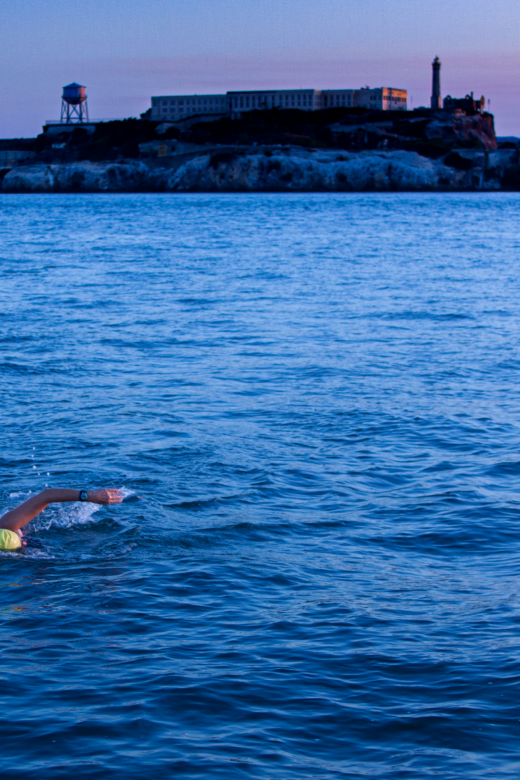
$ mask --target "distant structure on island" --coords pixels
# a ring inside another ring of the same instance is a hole
[[[150,119],[154,121],[178,121],[194,116],[206,116],[210,117],[227,116],[238,119],[242,114],[255,110],[268,110],[273,108],[312,111],[335,107],[359,107],[382,110],[407,110],[407,90],[384,87],[371,89],[366,87],[359,89],[322,90],[309,89],[293,90],[230,91],[225,94],[201,95],[173,95],[152,97]]]
[[[443,103],[444,109],[455,110],[460,110],[468,114],[484,113],[485,107],[485,97],[483,96],[479,99],[474,99],[474,93],[472,92],[463,98],[453,98],[449,95],[445,97]]]
[[[82,124],[89,121],[87,100],[86,87],[74,82],[63,88],[61,114],[60,124]]]
[[[483,113],[485,109],[485,97],[483,96],[478,100],[474,98],[474,93],[466,94],[465,98],[454,98],[450,95],[446,96],[442,102],[441,95],[441,82],[440,77],[441,63],[438,56],[432,61],[432,92],[430,105],[432,110],[438,110],[443,108],[450,111],[459,110],[467,114]]]
[[[151,108],[141,114],[141,118],[157,122],[175,122],[195,118],[201,121],[209,121],[223,117],[238,119],[248,112],[277,109],[295,109],[301,111],[317,111],[333,108],[359,108],[378,111],[408,111],[408,90],[388,87],[372,88],[366,87],[357,89],[318,90],[314,89],[282,90],[255,90],[229,91],[224,94],[152,96]],[[86,87],[74,82],[63,87],[61,113],[60,120],[47,120],[44,126],[44,132],[55,134],[73,131],[79,125],[88,132],[94,132],[98,124],[114,120],[102,119],[89,120]],[[485,98],[475,99],[473,92],[462,98],[455,98],[449,95],[442,99],[441,92],[441,61],[437,55],[432,62],[432,90],[429,109],[421,106],[420,111],[443,111],[460,112],[470,115],[485,113]]]
[[[98,124],[108,121],[113,121],[108,119],[90,119],[88,109],[86,87],[74,82],[63,87],[60,119],[47,119],[43,127],[44,132],[55,135],[66,132],[71,134],[78,126],[90,133],[94,132]]]
[[[431,108],[435,110],[442,108],[441,87],[440,75],[441,65],[440,58],[436,56],[432,64],[432,85]]]

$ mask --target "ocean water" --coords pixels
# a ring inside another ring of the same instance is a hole
[[[20,553],[0,553],[1,778],[202,778],[285,780],[353,778],[518,778],[520,774],[520,319],[520,195],[502,194],[3,195],[0,201],[0,307],[2,452],[0,508],[3,512],[43,487],[124,487],[122,506],[53,505],[27,527],[29,545]]]

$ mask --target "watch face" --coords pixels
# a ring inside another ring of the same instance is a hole
[[[81,491],[80,494],[80,500],[82,501],[86,501],[87,499],[87,491]]]

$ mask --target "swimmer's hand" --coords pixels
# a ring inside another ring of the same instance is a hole
[[[104,505],[108,505],[122,502],[124,497],[122,491],[118,489],[101,489],[97,490],[87,490],[87,502]]]

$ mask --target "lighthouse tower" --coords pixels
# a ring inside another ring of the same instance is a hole
[[[431,107],[433,109],[441,109],[442,107],[440,77],[441,63],[439,58],[437,55],[432,64],[432,84]]]

